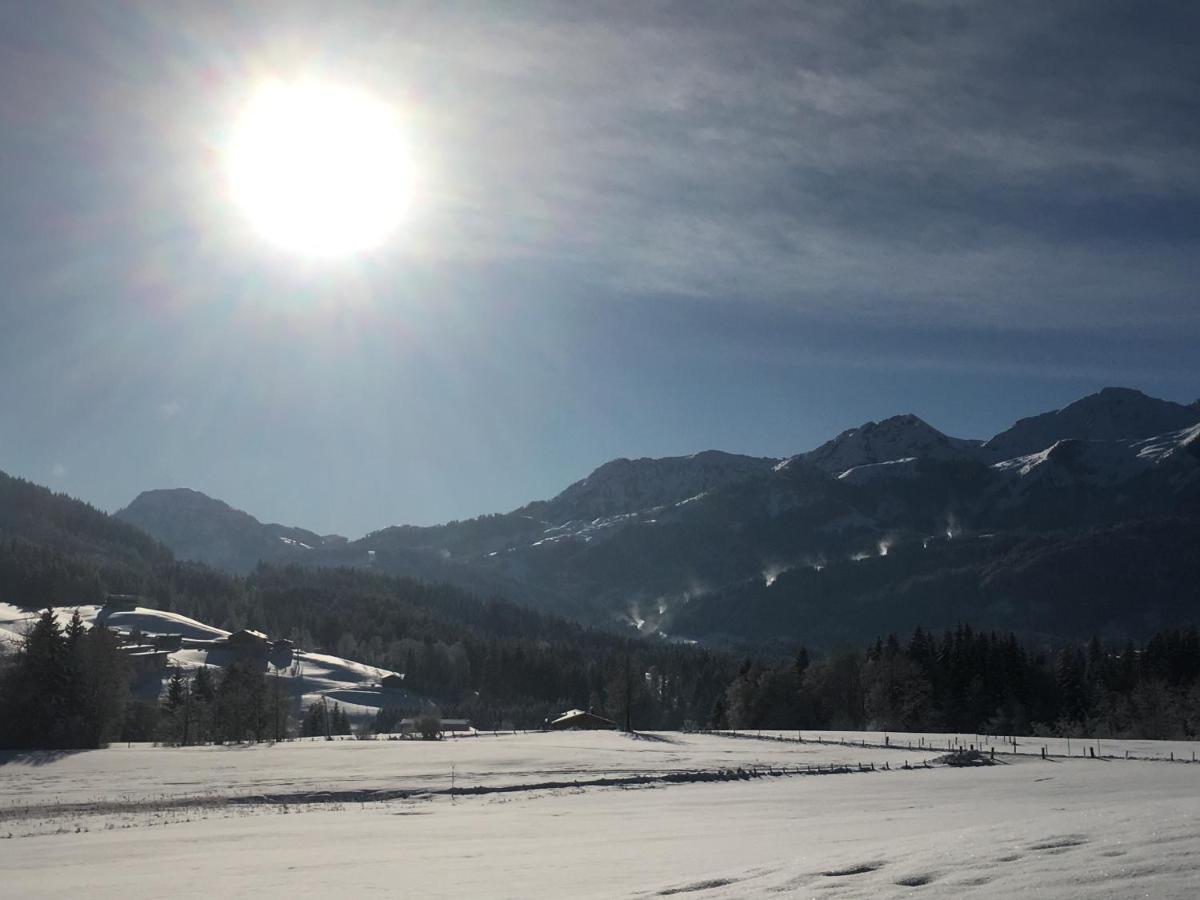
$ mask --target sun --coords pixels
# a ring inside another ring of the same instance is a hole
[[[261,85],[243,109],[227,150],[227,170],[234,200],[257,232],[274,246],[303,257],[344,257],[380,246],[398,227],[408,203],[412,171],[403,137],[392,108],[365,92],[320,80],[290,82],[272,81]]]

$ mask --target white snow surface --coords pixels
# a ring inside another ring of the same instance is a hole
[[[228,632],[175,613],[142,607],[138,607],[132,611],[110,613],[103,617],[103,624],[126,632],[136,628],[147,634],[181,634],[185,637],[204,640],[228,637]],[[0,603],[0,627],[20,633],[40,616],[41,612],[25,610],[10,604]],[[55,617],[61,627],[65,627],[77,608],[85,625],[91,628],[101,616],[103,607],[92,605],[54,607]]]
[[[228,637],[229,632],[223,630],[175,613],[147,608],[138,607],[134,611],[109,613],[103,620],[104,625],[118,628],[122,631],[129,631],[136,628],[147,634],[180,634],[187,639],[212,640]]]
[[[856,485],[867,484],[883,478],[916,478],[918,461],[917,457],[906,457],[900,459],[890,460],[879,463],[872,463],[854,467],[846,470],[838,474],[837,478],[847,483]]]
[[[0,628],[22,637],[26,630],[34,624],[41,614],[41,610],[34,611],[26,610],[12,604],[0,602]],[[75,609],[77,608],[84,623],[90,627],[101,607],[84,605],[77,607],[59,607],[54,609],[55,617],[61,627],[66,627]]]
[[[454,798],[429,795],[366,803],[176,806],[160,799],[190,792],[216,798],[306,785],[386,788],[423,782],[430,788],[481,783],[516,785],[571,781],[576,773],[659,770],[672,766],[802,765],[847,754],[843,747],[706,736],[654,735],[639,741],[613,732],[481,737],[442,742],[324,742],[236,748],[134,749],[5,757],[0,769],[0,839],[3,896],[108,898],[250,896],[330,897],[365,894],[432,897],[593,898],[679,896],[708,900],[754,897],[874,897],[1195,898],[1200,889],[1200,765],[1146,761],[1018,758],[990,768],[897,770],[907,751],[854,749],[891,761],[891,770],[637,788],[569,786]],[[53,806],[83,798],[91,807]]]

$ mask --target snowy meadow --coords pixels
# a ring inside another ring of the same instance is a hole
[[[312,741],[268,745],[165,748],[137,745],[90,752],[6,754],[0,767],[0,860],[6,897],[122,897],[244,895],[338,896],[356,892],[433,896],[562,897],[886,897],[890,896],[1193,897],[1200,893],[1200,766],[1183,761],[1187,747],[1140,742],[1128,761],[1119,741],[1104,758],[997,754],[996,765],[958,768],[907,748],[907,736],[875,747],[877,734],[814,734],[803,743],[750,734],[738,736],[592,732],[489,735],[441,741]],[[936,746],[950,736],[917,736]]]

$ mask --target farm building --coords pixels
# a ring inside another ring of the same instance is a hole
[[[176,651],[181,650],[183,646],[183,636],[180,634],[155,634],[149,638],[157,650]]]
[[[225,643],[237,653],[248,655],[265,655],[269,647],[269,641],[266,635],[258,631],[247,629],[243,629],[230,634]]]
[[[616,729],[616,723],[611,720],[584,710],[574,709],[563,714],[549,723],[549,727],[554,730],[566,730],[570,729],[591,730]]]
[[[165,650],[158,650],[151,646],[141,645],[136,645],[123,648],[130,667],[131,673],[136,679],[152,674],[160,673],[166,669],[169,661],[169,652]]]
[[[101,617],[116,612],[134,612],[140,604],[142,598],[137,595],[125,594],[107,594],[104,604],[100,612]]]

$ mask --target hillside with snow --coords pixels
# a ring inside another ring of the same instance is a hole
[[[230,632],[175,613],[139,606],[132,609],[111,609],[105,606],[53,607],[59,626],[65,628],[76,609],[86,627],[105,627],[119,633],[125,641],[137,640],[129,649],[135,677],[134,692],[143,700],[157,699],[172,668],[194,671],[205,666],[220,671],[236,660],[247,656],[229,645]],[[295,713],[323,700],[339,703],[353,720],[373,716],[381,708],[415,705],[422,699],[402,688],[384,688],[381,683],[385,677],[399,673],[327,654],[286,646],[290,641],[276,646],[264,645],[262,652],[252,656],[262,670],[282,677]],[[19,646],[27,629],[40,613],[0,602],[0,641]],[[155,651],[156,638],[181,637],[181,647]]]

